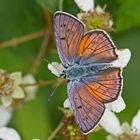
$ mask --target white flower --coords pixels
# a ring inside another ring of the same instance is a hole
[[[63,71],[65,69],[62,64],[60,64],[56,62],[53,62],[48,64],[48,69],[55,75],[59,77],[60,77],[60,75]]]
[[[127,49],[120,49],[116,50],[117,56],[118,54],[118,59],[115,60],[111,63],[113,67],[118,67],[122,68],[126,67],[126,66],[128,63],[131,57],[131,51],[130,50],[126,48]]]
[[[7,125],[9,121],[11,118],[12,114],[11,113],[11,109],[9,108],[3,107],[5,106],[0,106],[0,127]]]
[[[70,108],[71,110],[71,105],[69,99],[67,98],[64,102],[63,106],[65,107],[63,108]]]
[[[7,107],[8,106],[12,103],[12,99],[21,99],[25,97],[23,90],[20,86],[21,80],[22,80],[21,73],[22,72],[17,72],[13,73],[9,75],[7,73],[6,77],[7,75],[9,79],[8,78],[9,82],[7,84],[5,80],[5,84],[4,82],[5,86],[5,88],[3,92],[7,95],[3,95],[1,98],[3,105]]]
[[[21,140],[20,136],[19,135],[16,131],[17,130],[13,130],[15,129],[5,127],[1,127],[0,130],[0,139],[5,140]]]
[[[94,7],[94,0],[74,0],[76,4],[77,4],[80,9],[86,12],[91,11],[93,11]]]
[[[29,84],[33,84],[29,86],[25,86],[24,89],[24,90],[27,94],[27,95],[26,99],[29,100],[36,98],[35,97],[35,93],[37,92],[38,88],[38,86],[36,85],[32,85],[36,83],[36,81],[33,75],[31,74],[27,74],[29,75],[25,75],[22,79],[21,85],[22,83],[24,85]]]
[[[131,128],[131,130],[129,124],[127,123],[123,123],[121,127],[119,120],[116,115],[112,112],[108,111],[108,115],[106,112],[105,114],[101,120],[100,124],[101,124],[106,131],[112,135],[117,137],[118,136],[124,133],[128,133],[129,135],[133,134],[131,135],[136,134],[140,134],[140,109],[137,114],[134,117],[132,121]],[[102,119],[106,122],[106,124],[102,122]]]
[[[139,109],[136,115],[135,115],[132,121],[131,128],[132,126],[132,131],[136,133],[140,133],[140,111]]]
[[[36,82],[35,77],[34,79],[33,75],[29,74],[25,76],[22,78],[21,72],[15,72],[11,74],[8,73],[4,70],[0,70],[0,91],[2,104],[6,107],[10,106],[12,103],[13,99],[21,99],[25,98],[25,91],[27,96],[26,100],[27,99],[32,99],[36,96],[35,95],[36,90],[37,92],[38,86],[34,85]]]
[[[107,132],[112,134],[116,136],[121,134],[122,132],[122,131],[119,120],[115,115],[115,114],[107,109],[106,108],[105,112],[100,121],[100,124]]]
[[[106,104],[105,103],[106,108],[107,108],[112,111],[118,113],[124,110],[126,106],[126,105],[122,97],[120,96],[119,95],[118,99],[113,102]]]
[[[16,99],[21,99],[25,97],[23,90],[20,86],[22,79],[21,72],[17,72],[10,74],[10,78],[14,81],[13,84],[13,90],[11,98],[12,97]]]

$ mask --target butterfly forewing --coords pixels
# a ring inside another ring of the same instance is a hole
[[[72,64],[77,60],[78,52],[79,45],[81,40],[84,33],[84,27],[83,23],[68,14],[61,12],[57,12],[54,17],[54,19],[55,35],[56,39],[57,47],[59,54],[61,60],[64,66],[67,66]]]
[[[70,81],[68,84],[68,91],[69,99],[77,121],[78,125],[82,131],[83,133],[87,133],[93,129],[97,124],[101,118],[104,112],[104,106],[96,97],[92,96],[92,95],[87,89],[83,83],[78,82],[74,82]]]
[[[102,63],[106,62],[110,62],[116,59],[117,57],[117,55],[115,51],[115,47],[109,36],[103,31],[101,30],[93,30],[95,31],[88,32],[85,34],[80,43],[78,54],[79,56],[79,64],[88,64],[96,62],[97,63],[102,62]]]

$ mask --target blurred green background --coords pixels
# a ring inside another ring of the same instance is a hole
[[[50,61],[56,61],[60,62],[56,49],[55,43],[53,37],[51,37],[49,43],[45,42],[44,46],[41,43],[50,35],[48,34],[53,34],[53,30],[38,37],[19,43],[5,45],[4,49],[2,43],[12,39],[21,37],[25,35],[31,34],[42,31],[46,31],[49,27],[53,26],[51,22],[53,13],[58,10],[60,5],[59,0],[0,0],[0,68],[6,69],[10,72],[20,71],[24,74],[22,75],[33,72],[33,64],[39,52],[40,48],[45,46],[46,45],[45,57]],[[125,1],[119,0],[97,0],[96,3],[103,7],[106,3],[107,5],[106,10],[112,13],[114,24],[115,32],[111,34],[112,37],[115,43],[118,48],[129,48],[132,53],[132,57],[129,65],[125,68],[123,73],[124,79],[123,97],[127,105],[126,109],[122,113],[117,114],[122,122],[126,121],[131,122],[132,118],[140,107],[140,40],[140,7],[139,0],[129,0]],[[20,134],[23,140],[30,140],[33,138],[39,138],[42,140],[46,140],[47,138],[56,127],[59,123],[63,116],[62,112],[58,110],[58,106],[63,106],[63,102],[67,97],[66,84],[62,84],[56,91],[55,95],[51,99],[48,103],[48,98],[54,88],[52,86],[48,86],[41,88],[37,93],[35,100],[30,101],[26,103],[23,107],[15,110],[12,119],[9,124],[9,126],[15,128]],[[47,68],[47,63],[42,62],[35,74],[36,80],[51,80],[56,78]],[[76,4],[75,4],[73,0],[63,0],[63,10],[70,13],[75,15],[80,11]],[[98,140],[96,139],[104,140],[107,133],[103,130],[90,134],[90,139]],[[57,136],[56,139],[63,139],[65,138]],[[47,15],[48,11],[52,14]],[[50,16],[48,21],[48,16]]]

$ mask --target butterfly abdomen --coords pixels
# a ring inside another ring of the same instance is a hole
[[[90,64],[88,67],[88,69],[91,71],[89,72],[94,74],[95,73],[99,73],[97,72],[103,71],[109,68],[110,68],[110,63],[96,63],[94,64]]]

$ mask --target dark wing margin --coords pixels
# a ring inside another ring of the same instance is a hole
[[[105,109],[104,104],[103,104],[91,94],[89,92],[86,88],[82,83],[74,81],[75,82],[70,81],[68,84],[68,94],[71,105],[75,115],[76,121],[78,125],[82,132],[86,134],[90,132],[90,131],[94,129],[100,120],[103,114]]]
[[[97,63],[102,62],[110,62],[116,59],[117,58],[117,54],[115,50],[115,46],[113,42],[109,36],[105,31],[101,30],[92,30],[94,31],[90,31],[85,34],[80,43],[79,52],[78,50],[79,58],[79,64],[87,64],[97,62]]]
[[[84,33],[84,24],[76,18],[75,17],[64,12],[56,12],[54,16],[54,23],[55,35],[57,46],[58,51],[60,59],[61,59],[63,65],[66,66],[67,66],[74,63],[77,59],[79,45]]]

